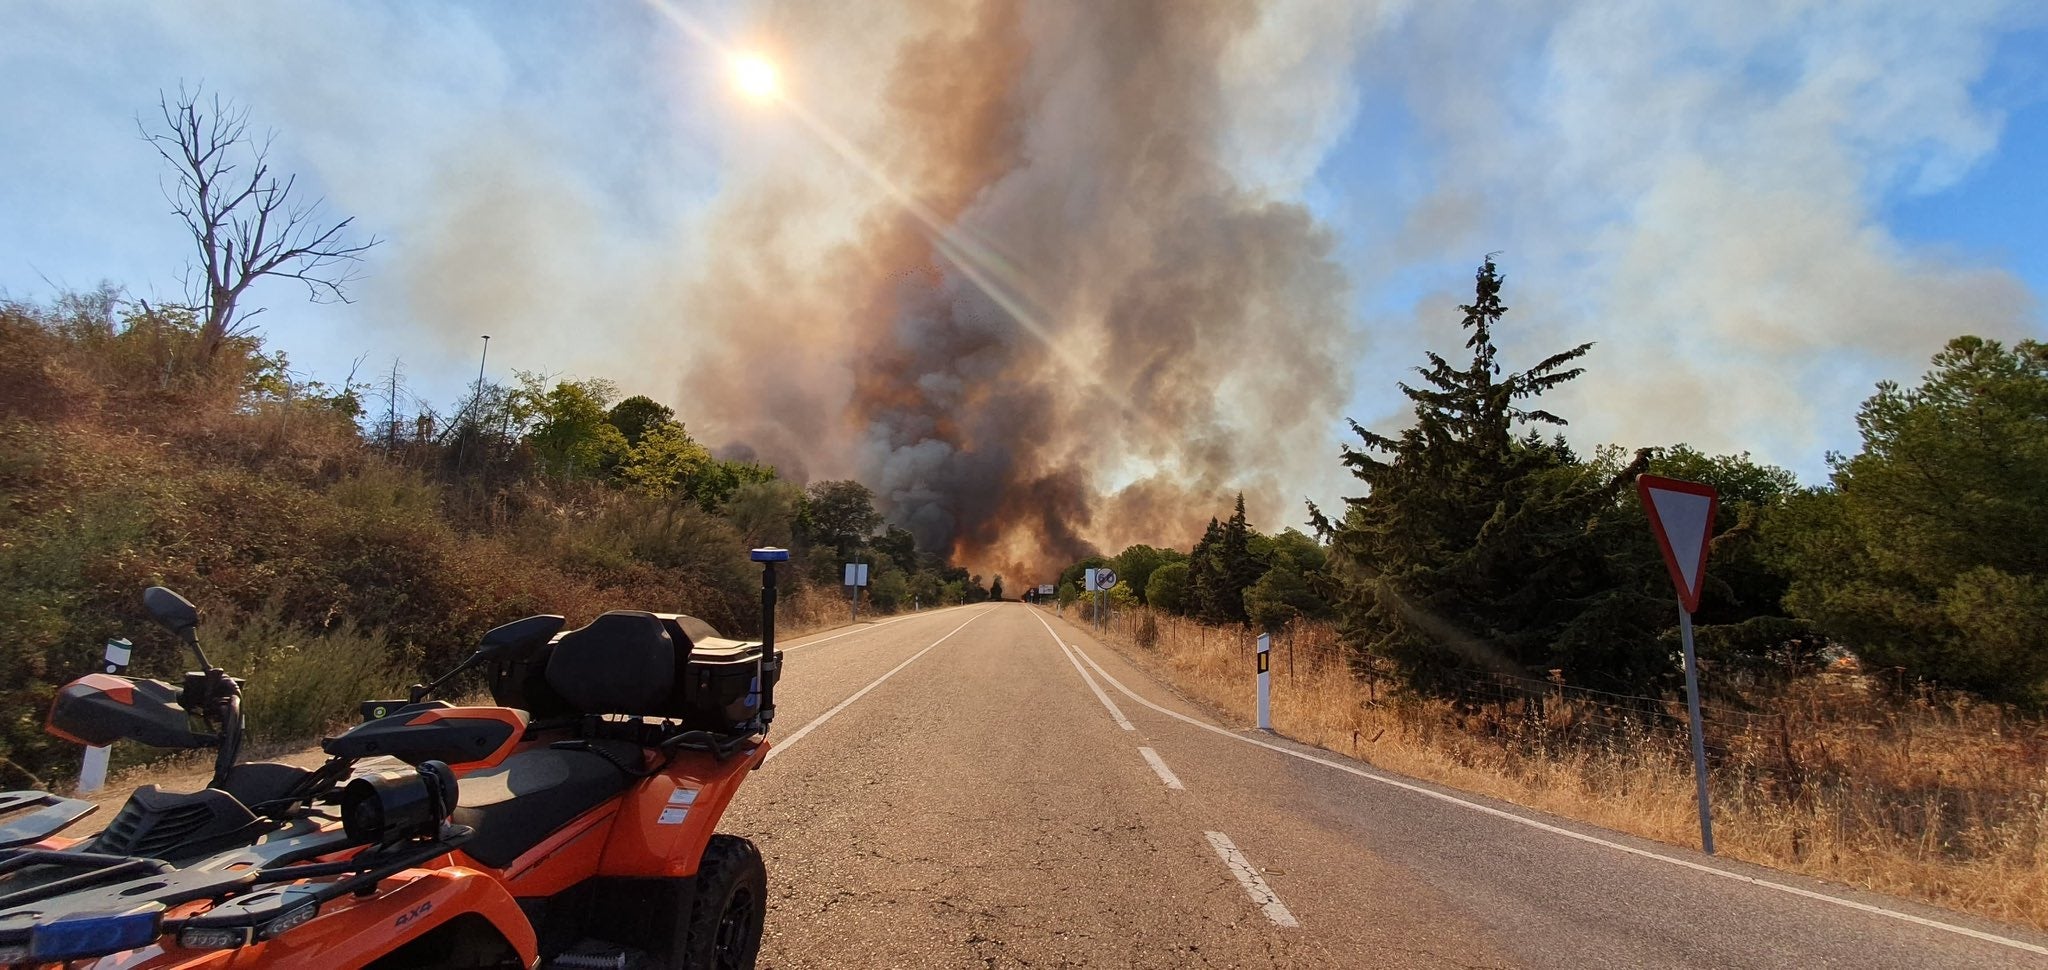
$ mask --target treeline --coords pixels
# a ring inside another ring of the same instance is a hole
[[[509,385],[481,381],[446,419],[426,407],[406,415],[399,404],[410,399],[394,374],[382,386],[352,385],[347,391],[359,416],[364,395],[377,395],[384,407],[376,422],[363,422],[367,439],[396,462],[433,469],[438,476],[491,504],[534,489],[595,494],[635,509],[655,508],[693,523],[695,530],[662,537],[665,542],[693,541],[719,554],[772,545],[792,549],[796,588],[842,586],[844,563],[861,562],[870,568],[863,601],[880,610],[979,602],[1001,594],[999,575],[986,585],[982,576],[950,563],[947,550],[920,550],[911,532],[885,524],[871,489],[855,480],[788,482],[774,466],[747,460],[715,458],[669,407],[645,395],[621,396],[616,384],[600,379],[558,379],[522,370]],[[656,560],[674,558],[673,551],[659,545],[642,550]]]
[[[758,571],[746,554],[756,544],[792,548],[796,568],[785,572],[790,620],[837,618],[845,604],[839,564],[856,559],[870,563],[872,610],[973,601],[990,595],[979,579],[897,529],[881,529],[872,493],[857,481],[789,482],[767,465],[713,458],[667,407],[598,382],[521,377],[511,385],[480,384],[445,416],[410,399],[396,370],[380,382],[325,385],[296,378],[287,359],[247,333],[213,342],[199,313],[132,302],[111,287],[38,305],[0,301],[0,631],[0,768],[15,786],[75,767],[76,751],[40,730],[54,688],[93,669],[108,638],[134,638],[137,674],[175,679],[191,661],[141,613],[139,591],[159,583],[187,592],[204,610],[210,657],[248,678],[252,730],[260,737],[300,740],[361,700],[448,667],[489,627],[530,613],[558,612],[578,623],[608,608],[692,612],[729,634],[751,634],[758,622]]]
[[[1790,472],[1738,455],[1708,455],[1685,445],[1579,453],[1556,429],[1567,421],[1538,406],[1543,394],[1583,376],[1590,343],[1571,347],[1516,371],[1502,361],[1493,336],[1505,313],[1500,276],[1490,258],[1476,272],[1474,303],[1462,306],[1466,357],[1428,354],[1416,385],[1402,384],[1416,420],[1397,435],[1352,425],[1361,441],[1341,456],[1366,493],[1333,510],[1307,509],[1314,538],[1292,530],[1264,537],[1237,513],[1211,525],[1187,553],[1142,546],[1075,564],[1062,576],[1062,599],[1075,598],[1080,568],[1107,563],[1134,584],[1113,598],[1212,620],[1275,628],[1295,617],[1334,618],[1352,650],[1393,662],[1421,689],[1446,687],[1469,670],[1506,672],[1635,693],[1670,690],[1680,677],[1674,596],[1632,484],[1645,471],[1710,484],[1722,495],[1696,633],[1706,675],[1722,687],[1796,677],[1851,658],[1891,689],[1951,687],[2033,707],[2048,702],[2048,373],[2048,345],[1957,337],[1940,350],[1918,388],[1883,381],[1857,414],[1862,450],[1828,457],[1830,481],[1802,487]]]

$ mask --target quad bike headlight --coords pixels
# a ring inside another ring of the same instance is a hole
[[[347,784],[340,799],[344,831],[351,841],[361,844],[390,844],[410,838],[432,838],[439,833],[441,824],[454,812],[458,785],[452,771],[444,762],[427,760],[414,769],[395,770],[358,777]]]

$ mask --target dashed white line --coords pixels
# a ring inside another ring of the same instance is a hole
[[[1245,743],[1525,826],[1646,859],[1737,882],[1855,910],[2032,953],[2048,955],[2048,948],[2003,936],[1717,868],[1612,841],[1543,822],[1331,760],[1239,734],[1168,709],[1138,695],[1103,669],[1101,665],[1076,645],[1072,649],[1119,691],[1147,708],[1205,730]]]
[[[1135,727],[1096,682],[1057,635],[1034,610],[1033,615],[1047,630],[1063,653],[1108,711],[1113,719],[1122,730],[1134,731]]]
[[[1184,790],[1184,785],[1152,748],[1141,746],[1137,750],[1168,788],[1175,790]]]
[[[764,760],[771,760],[783,753],[813,730],[822,725],[875,688],[953,636],[967,625],[990,611],[984,610],[976,614],[949,632],[839,703],[783,740],[773,744]]]
[[[1204,834],[1226,866],[1267,918],[1278,926],[1292,928],[1300,926],[1296,919],[1224,832],[1209,831]]]

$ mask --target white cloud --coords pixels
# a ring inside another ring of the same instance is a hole
[[[1374,77],[1403,89],[1433,158],[1433,189],[1426,197],[1389,200],[1405,219],[1364,232],[1377,259],[1434,261],[1503,249],[1511,310],[1503,341],[1533,357],[1582,340],[1597,340],[1586,377],[1559,394],[1554,407],[1572,419],[1575,441],[1661,444],[1687,440],[1711,449],[1748,450],[1815,476],[1824,448],[1854,447],[1852,413],[1878,377],[1912,378],[1946,338],[1965,331],[2008,339],[2040,328],[2035,296],[2010,272],[1896,238],[1880,217],[1885,200],[1951,187],[1996,148],[2003,115],[1972,95],[2016,3],[1866,4],[1755,1],[1704,4],[1619,0],[1500,15],[1489,5],[1439,4],[1419,8],[1365,58],[1386,64]],[[1432,302],[1418,323],[1434,331],[1456,311]]]

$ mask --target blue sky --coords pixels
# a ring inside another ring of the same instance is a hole
[[[1340,24],[1321,35],[1272,28],[1225,109],[1238,131],[1223,158],[1254,190],[1303,203],[1332,235],[1360,348],[1349,363],[1348,416],[1398,427],[1405,407],[1392,387],[1429,347],[1456,350],[1456,312],[1479,256],[1497,249],[1509,279],[1506,348],[1524,359],[1594,339],[1589,376],[1559,402],[1580,444],[1695,442],[1714,451],[1749,450],[1816,480],[1825,450],[1854,448],[1852,410],[1878,377],[1912,378],[1944,338],[1968,330],[2009,338],[2041,334],[2048,283],[2048,22],[2026,3],[1857,5],[1623,3],[1358,7],[1352,17],[1294,3],[1292,15]],[[402,357],[416,393],[444,405],[473,374],[479,333],[491,331],[494,374],[516,368],[606,376],[689,408],[692,391],[670,361],[718,335],[692,333],[687,311],[705,284],[682,285],[731,229],[731,185],[833,160],[816,147],[736,106],[715,61],[651,4],[273,5],[241,8],[0,0],[0,127],[0,293],[29,300],[111,279],[139,298],[176,299],[185,245],[157,190],[158,165],[133,130],[160,88],[196,80],[241,99],[278,134],[277,159],[383,244],[350,306],[310,306],[285,283],[258,289],[266,334],[311,376],[336,381],[360,358],[366,376]],[[894,34],[847,19],[791,69],[814,84],[834,65],[887,54]],[[679,4],[714,35],[773,39],[789,5]],[[810,176],[817,213],[789,230],[794,253],[856,221],[830,173]],[[863,127],[862,86],[829,91],[839,123],[886,143],[885,129]],[[1266,137],[1262,112],[1284,121],[1283,137]]]

